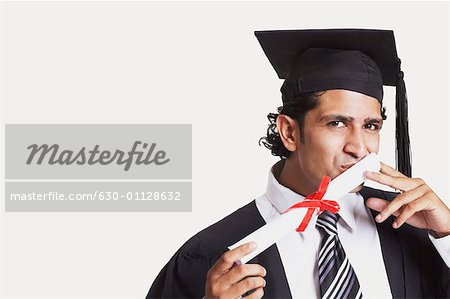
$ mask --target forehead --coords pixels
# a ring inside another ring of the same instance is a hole
[[[337,114],[349,116],[356,118],[360,117],[364,118],[371,117],[380,117],[381,113],[381,105],[378,100],[374,98],[361,93],[347,90],[327,90],[320,97],[318,106],[310,112],[320,117],[329,114]]]

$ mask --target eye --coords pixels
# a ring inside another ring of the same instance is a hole
[[[330,122],[326,125],[333,127],[344,127],[345,125],[346,124],[342,121],[332,121]]]
[[[364,125],[364,128],[372,131],[377,131],[381,129],[381,126],[377,124],[368,124]]]

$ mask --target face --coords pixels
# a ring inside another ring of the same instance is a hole
[[[304,143],[299,138],[295,141],[296,149],[289,158],[297,166],[300,182],[304,182],[316,189],[324,175],[329,175],[332,179],[372,152],[378,153],[379,147],[379,135],[383,120],[380,111],[380,103],[375,98],[355,92],[344,90],[328,90],[320,97],[318,106],[306,113],[303,132],[297,130],[298,134],[304,133]]]

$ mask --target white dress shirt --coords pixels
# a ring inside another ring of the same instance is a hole
[[[363,197],[358,193],[348,193],[340,203],[340,218],[337,225],[338,235],[348,258],[358,278],[363,296],[367,298],[392,298],[384,263],[377,229],[370,211],[365,206]],[[316,216],[309,225],[313,228],[302,233],[292,232],[276,243],[278,248],[292,296],[296,298],[320,298],[319,281],[317,267],[319,248],[322,237],[320,232],[315,226]],[[278,182],[273,172],[277,175],[282,165],[279,161],[269,173],[267,189],[265,194],[256,199],[256,205],[261,215],[267,223],[271,222],[292,205],[304,199],[304,197],[283,186]],[[430,234],[430,238],[448,266],[450,265],[450,236],[444,238],[434,239]]]

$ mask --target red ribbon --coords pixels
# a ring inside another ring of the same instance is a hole
[[[317,191],[309,195],[302,201],[295,204],[282,213],[283,214],[297,208],[309,208],[305,216],[300,224],[296,230],[298,232],[303,232],[306,228],[313,215],[314,211],[319,208],[318,214],[319,214],[326,210],[334,214],[338,212],[340,208],[337,202],[332,200],[323,199],[323,197],[326,192],[331,179],[330,177],[324,176]]]

